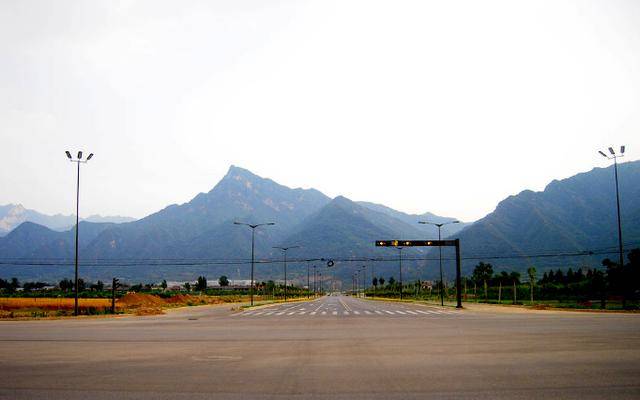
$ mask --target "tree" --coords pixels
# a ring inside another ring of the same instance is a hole
[[[223,275],[219,277],[218,282],[221,287],[225,287],[229,286],[229,281],[227,276]],[[274,287],[275,285],[276,284],[272,281],[269,281],[268,284],[270,287]]]
[[[381,278],[378,278],[378,282],[381,287],[383,287],[385,282],[385,279],[383,277],[379,277]]]
[[[206,277],[202,276],[197,277],[197,281],[195,286],[195,290],[199,291],[203,291],[207,289],[207,282]]]
[[[162,284],[160,285],[164,292],[165,289],[166,291],[168,284],[167,286],[167,282],[168,281],[164,280],[160,283]]]
[[[533,303],[534,299],[534,287],[536,280],[536,269],[535,267],[531,267],[527,269],[527,273],[529,277],[530,287],[530,293],[531,303]],[[573,276],[573,272],[571,271],[572,276]]]
[[[9,290],[13,292],[13,291],[17,290],[20,286],[19,280],[17,278],[13,277],[10,282],[9,285]]]
[[[98,280],[95,284],[92,284],[88,287],[93,291],[102,291],[104,288],[104,284],[102,281]]]
[[[184,285],[185,290],[187,291],[191,291],[191,286],[190,282],[185,282]]]
[[[60,289],[66,292],[72,289],[74,285],[73,281],[70,280],[70,279],[64,278],[66,279],[61,280],[58,285]]]
[[[378,281],[377,277],[374,277],[372,280],[372,285],[375,287],[377,287],[378,283]]]
[[[472,276],[473,280],[479,283],[482,282],[484,286],[485,302],[488,298],[488,291],[487,282],[493,275],[493,266],[489,263],[480,262],[474,269]]]
[[[390,287],[394,287],[396,282],[394,278],[395,277],[389,277],[388,282],[388,286]]]
[[[81,292],[85,290],[86,289],[86,285],[85,281],[81,278],[79,278],[78,281],[78,292]]]

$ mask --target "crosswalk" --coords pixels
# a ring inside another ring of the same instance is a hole
[[[456,317],[462,315],[459,311],[436,308],[425,308],[420,309],[416,308],[408,309],[386,309],[364,310],[344,309],[340,310],[336,309],[319,310],[315,309],[295,308],[271,310],[267,308],[243,311],[232,315],[232,317],[247,318],[281,317],[290,318],[304,317],[308,318],[325,316],[340,317],[395,317],[415,318],[416,317]]]

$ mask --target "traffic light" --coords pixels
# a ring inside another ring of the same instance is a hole
[[[426,247],[449,246],[455,246],[456,242],[453,240],[428,240],[430,241],[422,240],[379,240],[374,244],[378,247]]]

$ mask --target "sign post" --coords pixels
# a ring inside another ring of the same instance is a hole
[[[462,308],[461,272],[460,249],[460,242],[458,238],[454,240],[379,240],[374,243],[378,247],[430,247],[451,246],[455,246],[456,258],[456,297],[457,303],[456,308]]]

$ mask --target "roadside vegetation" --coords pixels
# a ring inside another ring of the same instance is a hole
[[[209,287],[206,277],[201,276],[194,282],[187,282],[177,287],[170,287],[165,279],[159,283],[136,284],[118,283],[114,291],[111,286],[100,281],[89,283],[82,279],[78,279],[79,299],[79,315],[91,315],[131,313],[139,315],[157,314],[168,308],[212,304],[249,302],[249,287],[231,287],[226,276],[219,277],[217,287]],[[74,281],[66,278],[55,284],[40,282],[20,282],[15,277],[7,280],[0,278],[0,318],[30,318],[72,316],[74,309]],[[278,301],[284,299],[284,286],[273,281],[255,283],[254,300],[258,302]],[[289,285],[287,289],[287,299],[293,299],[308,295],[308,290]],[[112,296],[115,306],[112,310]]]
[[[519,272],[502,270],[496,273],[490,263],[480,262],[476,265],[471,276],[462,277],[463,301],[497,304],[507,304],[526,305],[538,308],[556,307],[561,308],[621,310],[640,310],[640,249],[634,249],[628,253],[628,261],[623,267],[609,259],[602,260],[603,269],[576,269],[570,268],[544,271],[541,275],[534,266],[527,269],[526,275],[522,276]],[[441,289],[446,302],[455,301],[455,286],[428,281],[422,282],[417,281],[403,284],[403,298],[439,302]],[[400,286],[394,277],[373,277],[371,286],[364,291],[364,295],[388,298],[399,298],[399,290]]]

